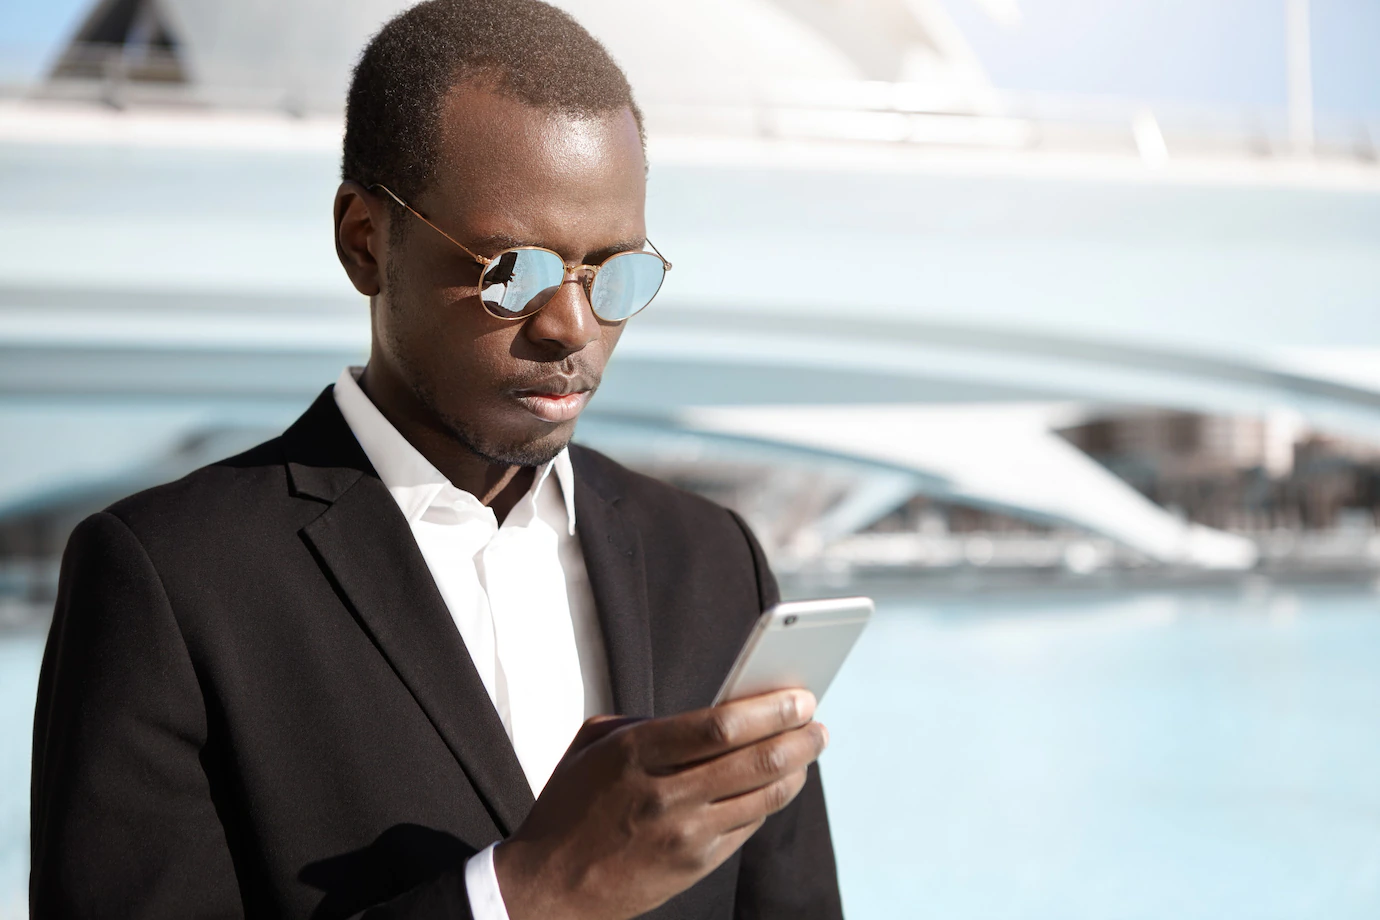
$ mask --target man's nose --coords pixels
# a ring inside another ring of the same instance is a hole
[[[578,275],[567,273],[560,287],[545,306],[527,321],[524,330],[529,339],[551,351],[557,352],[557,359],[578,351],[600,336],[601,328],[585,293],[584,285]]]

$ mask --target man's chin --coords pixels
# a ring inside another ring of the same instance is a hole
[[[566,448],[574,434],[575,419],[552,427],[538,436],[525,438],[519,435],[501,436],[467,430],[462,426],[451,425],[453,433],[468,449],[488,462],[497,465],[531,467],[540,466],[552,460]]]
[[[503,465],[529,467],[537,467],[552,461],[567,446],[569,438],[556,445],[550,446],[542,443],[525,445],[490,454],[480,454],[492,463]]]

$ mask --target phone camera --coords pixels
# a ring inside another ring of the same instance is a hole
[[[784,620],[784,626],[788,627],[796,623],[798,618],[796,615],[788,615]]]

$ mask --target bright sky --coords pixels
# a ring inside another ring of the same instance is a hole
[[[982,12],[977,0],[944,0],[998,86],[1006,89],[1125,96],[1160,102],[1182,102],[1234,109],[1282,109],[1285,100],[1284,31],[1286,0],[1017,0],[1023,22],[1012,29],[998,26]],[[1312,0],[1315,106],[1320,113],[1380,118],[1380,1],[1374,0]],[[37,75],[94,0],[0,0],[0,81],[14,82]]]
[[[1014,28],[1002,28],[982,13],[976,0],[944,0],[946,5],[999,88],[1121,96],[1238,108],[1282,109],[1285,104],[1285,40],[1286,0],[1018,0],[1023,22]],[[1375,0],[1311,0],[1315,109],[1340,115],[1380,117],[1380,1]]]

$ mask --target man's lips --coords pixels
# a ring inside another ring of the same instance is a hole
[[[582,380],[567,378],[553,378],[528,387],[514,391],[515,400],[534,415],[547,422],[556,423],[572,420],[578,416],[591,396],[593,389]]]

